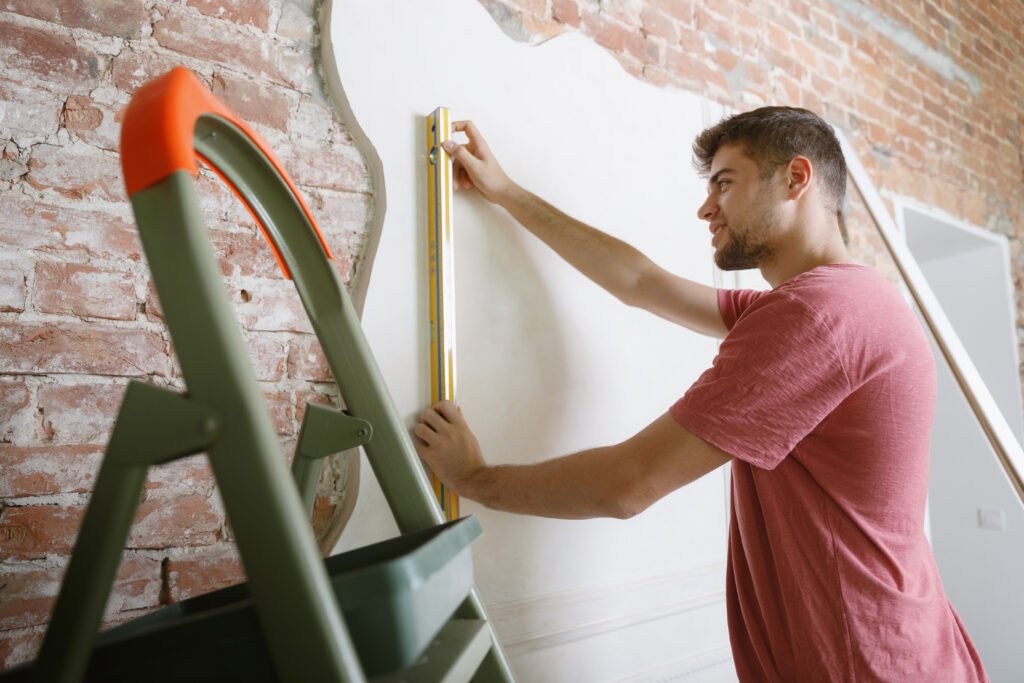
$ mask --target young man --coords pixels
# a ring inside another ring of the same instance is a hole
[[[717,266],[727,270],[759,268],[772,290],[716,290],[667,273],[628,245],[568,217],[509,180],[472,122],[454,124],[469,139],[467,145],[448,144],[460,183],[502,207],[571,264],[621,300],[723,341],[713,364],[668,411],[628,441],[528,466],[488,466],[460,410],[445,401],[425,410],[414,431],[420,456],[443,481],[464,496],[501,511],[566,518],[631,517],[666,495],[729,461],[733,470],[727,576],[727,609],[736,670],[742,681],[986,681],[980,658],[945,594],[923,528],[930,432],[936,392],[935,368],[925,335],[897,289],[872,269],[852,263],[840,225],[847,169],[837,140],[828,124],[807,110],[770,106],[730,118],[703,132],[693,144],[698,165],[708,180],[708,196],[697,215],[709,224]]]

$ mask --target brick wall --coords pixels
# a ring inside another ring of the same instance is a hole
[[[0,509],[0,669],[34,656],[127,381],[134,378],[177,389],[184,388],[127,204],[117,153],[121,118],[132,91],[176,64],[187,66],[270,142],[310,203],[346,281],[358,275],[370,190],[362,157],[332,115],[314,73],[314,0],[5,0],[0,3]],[[198,182],[207,226],[284,448],[290,454],[306,401],[333,402],[337,393],[291,283],[284,280],[249,215],[211,174],[204,173]],[[107,612],[107,624],[122,622],[154,608],[237,581],[242,576],[223,509],[204,458],[197,456],[155,469],[149,477]],[[320,534],[329,525],[346,487],[339,462],[322,484],[316,515]]]
[[[126,202],[116,155],[119,117],[133,89],[177,63],[188,66],[269,140],[313,206],[345,278],[358,278],[370,192],[363,162],[327,108],[313,75],[313,0],[50,0],[3,0],[0,8],[0,388],[0,667],[32,658],[126,381],[134,377],[177,388],[182,387]],[[809,0],[480,0],[510,36],[533,43],[565,30],[582,31],[615,55],[629,72],[654,84],[694,91],[741,110],[767,103],[810,107],[847,132],[876,184],[890,194],[910,197],[1010,238],[1017,290],[1020,286],[1024,113],[1024,6],[1017,2]],[[306,400],[328,400],[334,392],[290,284],[283,282],[247,215],[218,182],[203,174],[199,184],[211,236],[287,453]],[[203,460],[193,458],[153,471],[107,612],[114,624],[163,604],[237,580],[239,573],[220,503]],[[862,206],[853,197],[849,209],[853,248],[860,259],[891,271]],[[329,519],[340,491],[336,484],[321,501],[321,519]]]
[[[564,31],[581,31],[613,54],[628,72],[653,84],[695,92],[741,111],[773,103],[800,106],[814,110],[846,133],[892,211],[891,196],[909,197],[1008,238],[1017,297],[1018,338],[1024,337],[1021,239],[1024,227],[1024,5],[1015,0],[990,0],[968,3],[940,0],[479,0],[510,37],[535,43]],[[849,213],[851,244],[856,258],[897,277],[866,211],[851,185]]]

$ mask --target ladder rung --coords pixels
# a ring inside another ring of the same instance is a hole
[[[404,670],[378,678],[373,679],[374,683],[464,683],[470,681],[476,672],[491,646],[490,632],[485,621],[479,620],[452,619],[443,627],[434,640],[426,649],[416,663]]]

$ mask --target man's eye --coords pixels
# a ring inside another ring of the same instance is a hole
[[[720,180],[719,182],[718,180],[718,187],[719,191],[723,191],[725,187],[728,183],[729,181],[724,180]]]

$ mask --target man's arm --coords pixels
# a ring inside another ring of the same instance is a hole
[[[469,140],[466,146],[447,141],[445,148],[455,159],[457,185],[477,188],[486,199],[504,208],[520,223],[580,272],[626,304],[643,309],[706,335],[723,338],[728,332],[719,311],[715,289],[669,273],[629,244],[574,219],[508,179],[472,121],[453,122],[453,130],[464,132]]]
[[[445,400],[424,411],[414,431],[420,456],[439,478],[461,495],[495,509],[515,513],[567,519],[602,517],[629,518],[639,513],[664,496],[728,462],[731,456],[689,432],[666,413],[633,437],[617,445],[597,448],[531,465],[519,466],[488,466],[483,460],[478,443],[458,408]]]

